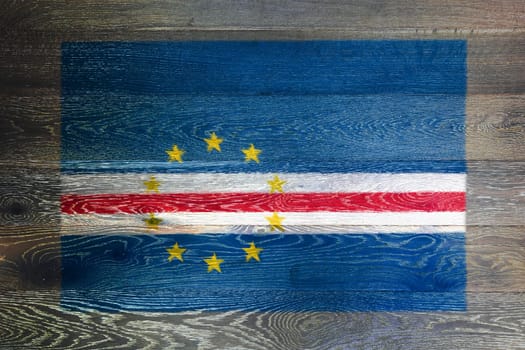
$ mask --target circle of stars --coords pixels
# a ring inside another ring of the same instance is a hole
[[[225,140],[220,137],[213,131],[208,138],[203,138],[208,153],[213,152],[222,152],[221,145]],[[180,263],[184,262],[183,255],[187,252],[187,248],[181,247],[177,241],[172,247],[166,249],[169,255],[168,262],[176,260]],[[260,263],[260,254],[264,249],[256,246],[254,242],[250,242],[249,247],[242,248],[245,253],[245,261],[249,263],[252,259]],[[173,144],[172,148],[166,151],[168,158],[168,162],[173,162],[184,163],[183,157],[187,152],[183,149],[179,148],[178,144]],[[241,150],[244,155],[245,162],[251,162],[260,163],[259,157],[262,152],[261,149],[256,148],[254,144],[250,144],[248,148]],[[215,271],[222,274],[221,264],[225,262],[214,253],[210,257],[203,259],[207,266],[208,273]],[[284,232],[282,223],[285,218],[281,216],[275,211],[271,216],[264,217],[268,222],[270,231],[278,230]],[[283,187],[287,182],[282,179],[280,179],[278,175],[274,175],[273,179],[267,181],[269,188],[269,193],[284,193]],[[148,180],[143,182],[146,193],[159,193],[159,186],[162,184],[152,175]],[[148,228],[156,230],[158,229],[163,220],[150,213],[148,218],[143,220]]]

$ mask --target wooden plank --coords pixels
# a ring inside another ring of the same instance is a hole
[[[466,291],[471,292],[525,292],[525,239],[523,235],[524,226],[468,226],[466,236],[467,272],[467,284]],[[58,288],[60,283],[60,254],[59,231],[58,227],[54,229],[44,226],[5,226],[1,228],[0,245],[0,254],[3,258],[0,264],[0,285],[2,289],[18,290],[54,288]],[[100,234],[112,235],[129,233],[134,230],[107,227],[96,230]],[[248,227],[218,227],[216,233],[224,229],[234,233],[243,233],[254,232]],[[296,230],[301,233],[309,230],[323,232],[319,227],[304,227]],[[325,232],[333,232],[333,227],[324,227]],[[74,233],[83,234],[85,228]]]
[[[42,226],[41,227],[17,225],[17,226],[2,227],[0,238],[0,289],[13,291],[50,289],[57,290],[60,288],[60,248],[59,231],[58,227]]]
[[[0,226],[25,225],[23,226],[38,224],[49,225],[56,228],[60,221],[59,208],[60,179],[58,172],[58,164],[53,164],[52,168],[39,166],[35,167],[30,167],[31,161],[22,161],[27,165],[20,167],[16,167],[12,162],[0,163],[0,176],[3,180],[0,184]]]
[[[468,295],[470,311],[457,313],[288,313],[235,312],[223,313],[207,313],[195,312],[179,314],[145,313],[127,313],[70,312],[58,306],[58,291],[43,290],[39,291],[6,291],[0,294],[0,326],[3,331],[0,344],[7,348],[97,349],[134,348],[171,348],[182,347],[190,349],[232,348],[245,349],[384,349],[492,349],[497,348],[520,349],[525,341],[523,293],[473,293]]]
[[[500,37],[492,36],[485,36],[473,39],[468,41],[468,92],[470,95],[477,94],[522,94],[525,90],[525,78],[522,69],[525,63],[525,35],[521,34],[516,36],[504,36]],[[523,103],[520,108],[523,109]]]
[[[3,43],[3,49],[0,53],[0,80],[2,84],[0,94],[13,93],[32,96],[41,95],[43,91],[36,95],[33,89],[43,89],[59,95],[60,71],[60,46],[62,41],[81,41],[120,40],[129,41],[236,40],[322,40],[383,39],[387,38],[398,39],[455,39],[468,40],[468,66],[469,94],[522,94],[525,90],[525,77],[521,74],[521,69],[525,63],[525,37],[519,32],[513,32],[500,34],[494,33],[470,34],[470,27],[467,33],[440,34],[435,32],[400,35],[393,32],[387,35],[383,32],[375,34],[355,33],[342,30],[314,30],[306,28],[299,30],[237,30],[231,31],[218,29],[202,31],[148,31],[142,32],[124,31],[110,35],[90,32],[79,32],[74,28],[69,28],[67,33],[14,32]]]
[[[467,225],[491,225],[495,224],[516,225],[523,225],[525,221],[525,173],[525,163],[521,162],[481,162],[473,161],[468,163],[467,188]]]
[[[58,162],[60,158],[60,127],[59,96],[55,94],[50,94],[47,89],[42,90],[37,89],[30,92],[35,96],[21,96],[18,92],[12,95],[0,95],[0,127],[2,131],[2,142],[0,146],[0,159],[12,165],[18,161],[20,165],[29,167],[33,165],[39,168],[49,168],[58,170]],[[7,87],[4,91],[11,91]]]
[[[350,28],[355,31],[389,33],[399,31],[430,30],[447,30],[453,33],[464,31],[510,31],[522,28],[525,18],[525,8],[521,2],[512,0],[481,2],[466,2],[458,0],[447,2],[447,7],[437,0],[427,1],[423,4],[413,0],[401,3],[397,2],[372,2],[364,0],[353,1],[333,0],[321,4],[316,1],[306,0],[282,1],[272,0],[254,4],[249,0],[235,1],[226,0],[214,2],[212,6],[206,1],[196,1],[188,2],[180,0],[167,3],[163,1],[119,1],[109,4],[99,0],[86,1],[81,4],[73,4],[66,2],[58,3],[48,0],[36,3],[31,7],[4,5],[4,12],[3,22],[19,29],[26,28],[39,31],[60,30],[64,32],[73,29],[79,32],[100,31],[115,32],[124,27],[127,31],[148,30],[190,29],[195,28],[209,29],[220,28],[251,29],[269,28],[273,29],[308,28]],[[19,20],[29,9],[38,14],[32,21]]]
[[[490,291],[492,292],[510,290],[518,290],[523,291],[525,288],[525,237],[523,234],[525,227],[521,226],[469,226],[467,229],[466,241],[467,265],[467,290],[472,291]]]
[[[525,150],[525,110],[525,99],[523,95],[518,95],[504,93],[491,95],[479,94],[471,94],[467,96],[466,115],[467,113],[466,126],[466,151],[467,159],[472,160],[498,160],[505,161],[524,160]]]
[[[58,161],[60,157],[59,150],[60,115],[60,98],[53,90],[45,89],[31,89],[33,96],[28,96],[24,91],[18,91],[12,96],[0,95],[0,126],[3,131],[3,137],[1,159],[17,161],[24,159],[31,162],[36,160],[45,161]],[[522,141],[525,137],[525,120],[523,116],[525,109],[525,94],[475,94],[467,96],[467,105],[466,109],[467,117],[465,126],[467,159],[474,160],[525,160],[525,146]],[[10,90],[7,86],[4,91]],[[9,82],[4,82],[9,86]]]
[[[4,96],[28,96],[35,97],[52,93],[55,97],[59,97],[60,75],[60,38],[54,35],[33,33],[29,34],[15,32],[7,32],[0,53],[0,81],[2,84],[0,91],[0,95]],[[58,101],[52,104],[42,105],[42,108],[49,108],[58,105]]]
[[[0,123],[4,137],[1,146],[3,150],[0,157],[5,160],[19,161],[25,159],[33,164],[34,160],[45,161],[58,161],[60,157],[59,148],[60,114],[59,97],[45,89],[32,90],[35,96],[0,96]],[[467,96],[466,143],[467,159],[474,160],[525,160],[525,147],[522,141],[525,137],[525,119],[522,114],[525,109],[525,95],[501,94],[479,94]],[[43,166],[58,166],[49,164]]]

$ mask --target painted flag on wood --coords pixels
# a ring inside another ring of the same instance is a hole
[[[465,310],[466,271],[465,250],[465,148],[466,42],[451,40],[376,40],[372,41],[241,41],[65,43],[62,47],[62,240],[62,304],[67,307],[112,310],[172,311],[195,310],[322,310],[326,311],[421,310]]]

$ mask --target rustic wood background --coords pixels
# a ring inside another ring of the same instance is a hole
[[[115,349],[119,348],[170,349],[180,348],[197,349],[525,349],[525,2],[521,0],[421,1],[352,0],[236,1],[96,0],[74,1],[57,0],[37,1],[5,0],[0,2],[0,193],[0,349]],[[353,39],[358,38],[459,38],[468,40],[467,154],[468,162],[467,259],[468,263],[467,312],[281,313],[213,313],[191,312],[181,314],[69,312],[59,308],[60,262],[59,233],[60,44],[64,41],[121,40],[289,39]]]

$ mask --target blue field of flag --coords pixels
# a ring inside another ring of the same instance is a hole
[[[82,305],[103,310],[117,309],[163,311],[178,311],[200,309],[216,310],[259,309],[277,309],[285,311],[424,310],[464,310],[466,306],[464,291],[466,285],[464,235],[460,234],[372,234],[362,235],[324,234],[240,235],[226,234],[198,235],[178,234],[174,235],[96,236],[63,236],[62,241],[62,262],[63,266],[62,301],[65,306],[74,308]],[[214,254],[223,261],[220,265],[221,272],[215,271],[208,272],[205,260]],[[249,248],[252,243],[263,250],[258,253],[259,261],[246,259],[247,254],[242,248]],[[184,252],[179,259],[168,260],[168,249],[177,243]]]
[[[140,162],[166,162],[166,150],[175,143],[186,151],[183,163],[173,167],[156,166],[155,171],[178,172],[212,171],[233,172],[319,171],[324,172],[367,171],[388,172],[464,172],[465,145],[464,126],[466,82],[466,45],[464,41],[324,41],[302,42],[217,42],[90,43],[64,43],[62,48],[62,167],[65,172],[145,171]],[[214,131],[223,138],[222,151],[210,154],[199,144]],[[260,164],[246,163],[239,156],[241,150],[251,144],[262,150]]]

